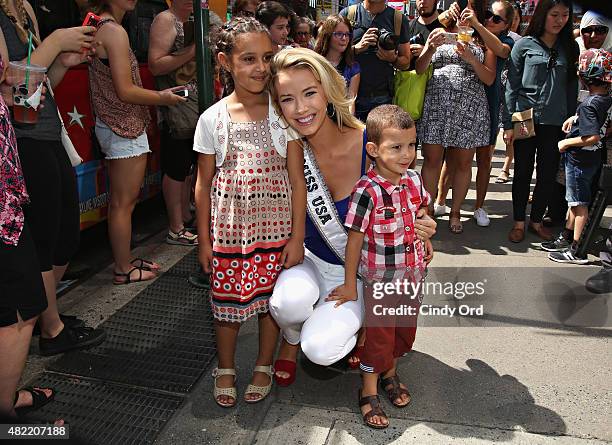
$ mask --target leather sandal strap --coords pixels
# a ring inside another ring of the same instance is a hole
[[[384,379],[381,378],[381,384],[386,392],[390,401],[395,405],[395,400],[400,399],[402,395],[406,395],[410,398],[410,394],[407,389],[401,387],[399,378],[398,374]],[[392,385],[392,387],[387,389],[388,385]]]
[[[380,408],[380,403],[379,396],[377,395],[372,395],[370,396],[364,396],[360,398],[359,402],[359,406],[361,407],[368,404],[372,407],[372,409]]]

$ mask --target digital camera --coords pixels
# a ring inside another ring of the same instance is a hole
[[[425,40],[424,36],[420,33],[417,34],[410,38],[409,43],[412,44],[425,45]]]
[[[399,42],[399,37],[394,34],[383,28],[384,29],[378,29],[378,46],[385,50],[396,50],[398,46]]]

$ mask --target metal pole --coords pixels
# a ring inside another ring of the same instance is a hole
[[[213,83],[212,58],[210,49],[206,41],[209,31],[209,9],[207,0],[194,0],[194,6],[195,32],[198,91],[198,98],[199,112],[203,113],[208,107],[212,105],[214,99],[213,90],[214,90]]]

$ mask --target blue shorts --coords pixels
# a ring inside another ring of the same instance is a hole
[[[591,185],[596,174],[599,168],[598,164],[583,166],[579,166],[572,163],[568,156],[564,154],[564,159],[566,183],[566,199],[569,207],[586,206],[590,204],[592,197]]]
[[[146,131],[139,136],[133,139],[121,137],[115,133],[106,125],[100,119],[96,118],[95,133],[101,148],[101,150],[107,160],[122,159],[134,157],[151,152],[148,142]]]

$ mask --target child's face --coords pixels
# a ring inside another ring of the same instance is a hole
[[[219,53],[218,59],[220,64],[231,73],[236,90],[242,89],[253,94],[259,94],[266,88],[270,75],[270,65],[273,55],[273,50],[272,43],[267,34],[261,33],[249,33],[239,35],[236,39],[234,47],[231,54]]]
[[[385,128],[382,133],[379,145],[368,142],[366,148],[369,155],[375,158],[376,166],[382,176],[389,180],[394,181],[398,180],[406,171],[415,158],[416,154],[416,127],[408,129]]]

